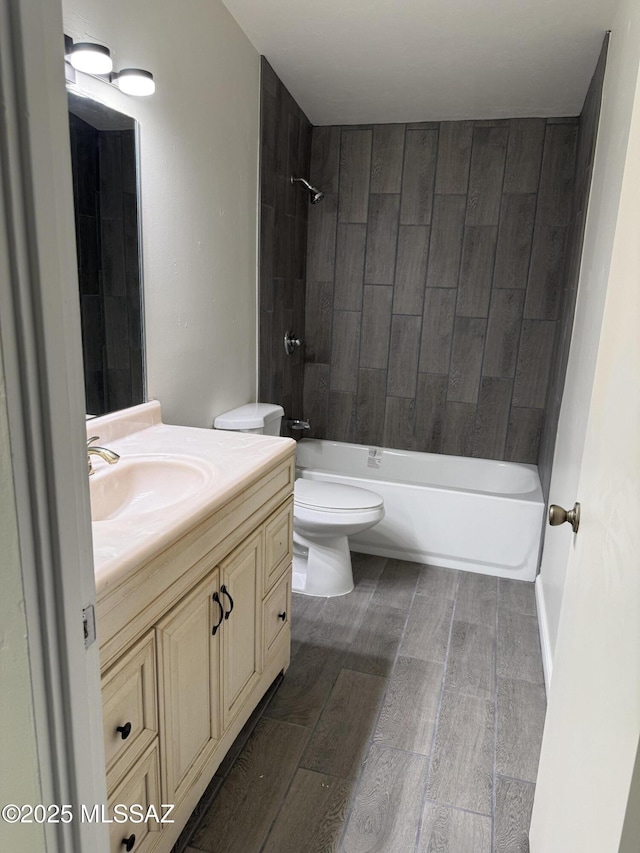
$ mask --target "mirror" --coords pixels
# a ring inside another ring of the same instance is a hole
[[[86,402],[86,411],[92,415],[100,415],[141,403],[145,398],[141,259],[138,207],[137,133],[135,120],[91,99],[68,91],[71,149]]]

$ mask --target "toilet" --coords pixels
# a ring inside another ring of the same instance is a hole
[[[348,537],[364,531],[381,521],[384,516],[383,500],[380,495],[365,489],[322,481],[298,478],[294,485],[293,542],[293,591],[306,595],[330,597],[348,594],[354,588]],[[252,402],[218,416],[214,423],[214,428],[269,435],[279,435],[284,409],[278,405]]]

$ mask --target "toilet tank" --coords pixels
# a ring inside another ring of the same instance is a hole
[[[249,403],[219,415],[214,422],[214,428],[219,429],[244,432],[249,433],[279,436],[284,409],[280,405],[265,403]]]

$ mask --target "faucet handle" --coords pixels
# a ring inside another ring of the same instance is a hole
[[[88,447],[95,441],[99,440],[100,437],[98,436],[94,436],[87,439],[87,447]]]

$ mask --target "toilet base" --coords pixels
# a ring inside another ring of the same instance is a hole
[[[326,537],[313,541],[294,530],[293,568],[292,591],[300,594],[321,597],[331,597],[345,595],[352,591],[354,586],[348,536]]]

